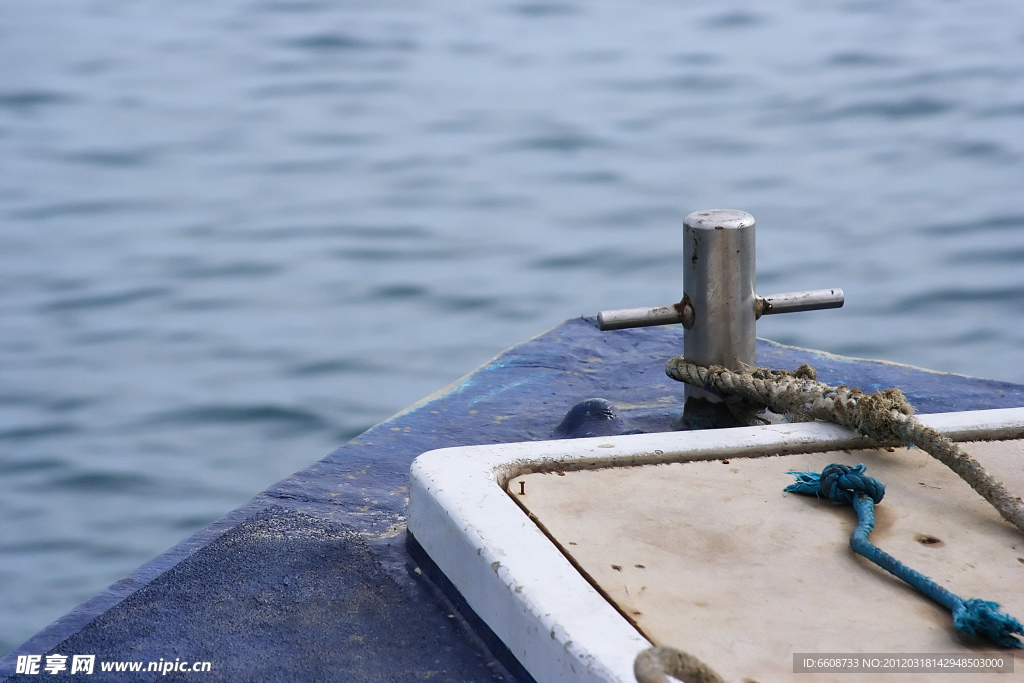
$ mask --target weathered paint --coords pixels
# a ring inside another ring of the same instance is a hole
[[[590,398],[606,398],[631,430],[669,431],[681,416],[683,387],[664,375],[664,361],[682,351],[682,328],[653,328],[599,332],[593,319],[573,319],[536,338],[512,348],[473,373],[351,441],[307,469],[289,477],[101,593],[36,635],[0,662],[0,677],[23,678],[13,674],[17,654],[96,654],[98,659],[150,661],[177,657],[214,662],[214,670],[201,675],[204,681],[384,680],[509,680],[498,664],[438,590],[423,577],[403,545],[409,463],[424,451],[453,446],[548,439],[575,404]],[[805,361],[817,367],[821,381],[857,386],[866,391],[898,385],[921,413],[1024,406],[1024,386],[933,372],[895,364],[850,359],[761,341],[757,345],[758,364],[792,370]],[[124,680],[125,673],[96,673],[81,680]]]

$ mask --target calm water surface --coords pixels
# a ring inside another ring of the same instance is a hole
[[[690,210],[718,207],[746,209],[758,219],[758,284],[762,293],[840,286],[848,293],[845,309],[764,319],[758,333],[781,342],[1024,383],[1024,6],[1016,0],[957,2],[666,2],[246,1],[8,0],[0,4],[0,653],[6,653],[46,624],[158,553],[391,414],[476,367],[501,350],[568,318],[608,308],[669,303],[680,297],[680,221]]]

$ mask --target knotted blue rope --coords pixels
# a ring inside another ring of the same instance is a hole
[[[852,467],[840,464],[830,464],[821,473],[807,472],[787,472],[797,477],[797,481],[786,488],[787,492],[822,496],[836,502],[851,504],[857,513],[859,523],[850,537],[850,546],[856,552],[894,575],[952,612],[954,627],[967,636],[981,635],[988,638],[1001,647],[1012,648],[1024,648],[1014,634],[1024,634],[1024,625],[1012,616],[1001,612],[997,603],[978,599],[964,600],[920,573],[906,566],[871,543],[868,538],[875,525],[874,504],[880,503],[886,487],[875,479],[864,474],[866,467],[862,464]]]

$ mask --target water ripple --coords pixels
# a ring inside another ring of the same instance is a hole
[[[283,13],[301,13],[321,11],[327,7],[327,3],[314,1],[304,2],[300,0],[289,0],[285,2],[262,2],[254,6],[256,11]]]
[[[72,475],[54,477],[46,483],[35,485],[40,489],[53,489],[79,492],[137,494],[151,492],[161,488],[155,478],[135,473],[113,472],[85,472]]]
[[[448,261],[458,259],[466,256],[466,251],[449,248],[419,249],[396,247],[391,249],[383,248],[357,247],[335,250],[332,253],[336,258],[359,261],[399,262],[416,261]]]
[[[56,537],[58,538],[39,539],[0,544],[0,553],[31,554],[39,553],[48,554],[57,552],[62,553],[69,551],[80,551],[92,547],[90,543],[78,538]]]
[[[591,136],[576,132],[567,131],[565,132],[545,134],[523,138],[509,145],[508,150],[535,150],[560,153],[573,153],[585,149],[605,147],[608,143]]]
[[[589,269],[621,273],[625,273],[678,263],[680,255],[667,253],[644,255],[629,254],[622,251],[609,249],[543,257],[530,263],[529,268],[539,270],[568,271]]]
[[[7,475],[12,475],[48,471],[59,471],[68,469],[68,462],[64,460],[52,457],[39,456],[35,456],[28,460],[18,460],[10,461],[0,460],[0,474]]]
[[[429,290],[424,286],[409,283],[411,284],[394,284],[375,288],[370,292],[369,301],[381,301],[409,299],[423,296],[427,294]]]
[[[501,301],[498,297],[462,295],[451,295],[447,296],[437,296],[430,302],[442,310],[454,312],[461,312],[491,309],[498,309]]]
[[[21,219],[34,220],[45,220],[53,218],[72,217],[79,218],[84,216],[116,214],[133,210],[160,208],[149,202],[129,200],[87,200],[85,201],[60,202],[12,212],[12,217]]]
[[[972,233],[998,233],[1006,231],[1024,230],[1024,214],[1018,215],[1007,215],[982,218],[977,220],[935,225],[923,228],[923,233],[935,235],[958,235],[962,234],[966,236]]]
[[[42,425],[26,426],[0,430],[0,440],[26,440],[51,437],[70,434],[79,431],[78,425],[72,423],[62,422]]]
[[[594,184],[616,183],[622,180],[622,175],[614,171],[588,171],[586,172],[561,174],[556,177],[556,181],[560,182],[589,185]]]
[[[958,304],[986,305],[1011,303],[1018,304],[1024,300],[1024,285],[1019,286],[993,287],[970,289],[947,289],[931,291],[902,298],[891,307],[892,313],[918,313],[932,309],[947,309]]]
[[[249,92],[254,99],[279,99],[290,100],[297,96],[306,96],[321,97],[325,95],[366,95],[383,93],[397,90],[401,84],[394,79],[378,78],[352,79],[327,81],[293,82],[267,85],[255,88]]]
[[[330,428],[330,423],[315,413],[295,408],[288,408],[270,404],[263,405],[212,405],[168,411],[157,414],[147,420],[148,425],[195,426],[215,424],[234,425],[259,425],[273,427],[279,435],[284,432],[291,433],[317,431]]]
[[[901,61],[898,57],[869,52],[861,51],[846,51],[832,54],[825,63],[831,66],[846,67],[888,67],[898,65]]]
[[[605,87],[617,91],[630,91],[634,92],[657,91],[663,90],[707,93],[726,90],[735,87],[742,82],[737,77],[725,76],[716,76],[700,74],[685,74],[683,75],[650,79],[636,79],[613,81],[607,83]]]
[[[285,45],[302,49],[318,51],[358,50],[370,48],[369,42],[356,37],[337,33],[330,34],[316,34],[285,41]]]
[[[917,71],[897,77],[880,80],[874,86],[896,89],[903,89],[913,87],[930,86],[954,87],[949,82],[956,81],[968,83],[977,83],[981,81],[993,81],[999,83],[1010,83],[1017,82],[1021,75],[1019,70],[1001,66],[980,66],[949,69]]]
[[[951,156],[964,158],[1011,161],[1017,158],[1006,147],[998,143],[984,140],[974,140],[972,141],[954,141],[946,143],[943,146]]]
[[[514,5],[510,7],[511,12],[530,18],[539,18],[554,17],[570,15],[579,13],[580,9],[575,5],[564,3],[550,2],[552,3],[523,3]]]
[[[122,167],[140,167],[150,164],[157,156],[159,152],[154,149],[126,150],[109,150],[100,149],[63,155],[62,160],[90,165],[115,168]]]
[[[1018,117],[1024,116],[1024,103],[1009,104],[987,107],[979,111],[976,115],[981,118]]]
[[[1002,248],[970,250],[949,255],[946,260],[951,264],[977,263],[982,264],[996,264],[1007,263],[1024,265],[1024,247],[1011,248],[1001,247]]]
[[[314,361],[293,366],[286,371],[293,376],[319,376],[335,374],[343,374],[350,375],[354,373],[358,373],[375,375],[381,372],[383,368],[376,364],[370,363],[363,359],[334,359],[332,360]]]
[[[65,104],[76,99],[69,94],[55,91],[35,90],[25,90],[23,91],[16,91],[0,92],[0,108],[4,108],[19,111],[25,111],[45,106]]]
[[[433,230],[417,225],[342,225],[312,226],[299,225],[240,231],[234,235],[238,239],[247,242],[256,241],[270,241],[285,240],[302,242],[311,239],[336,238],[351,238],[375,241],[399,241],[412,240],[421,241],[430,238],[433,234]]]
[[[956,103],[948,100],[925,96],[916,96],[897,100],[883,100],[864,102],[849,105],[833,110],[810,115],[810,120],[819,121],[835,121],[852,118],[871,117],[899,121],[933,116],[951,111],[956,107]]]
[[[169,273],[171,277],[191,280],[196,279],[219,279],[224,278],[257,279],[276,274],[282,271],[284,267],[278,263],[250,261],[238,261],[219,264],[209,264],[192,257],[177,257],[169,260],[168,265]]]
[[[120,306],[154,298],[164,297],[172,291],[169,287],[143,287],[124,291],[65,298],[45,304],[40,308],[45,311],[57,312]]]
[[[288,40],[283,42],[285,46],[318,53],[325,53],[373,50],[398,51],[406,52],[415,50],[417,46],[415,42],[401,39],[372,41],[341,33],[318,33]]]
[[[763,15],[753,13],[744,11],[730,11],[709,17],[702,22],[703,26],[712,29],[737,29],[748,28],[761,25],[767,22],[767,18]]]

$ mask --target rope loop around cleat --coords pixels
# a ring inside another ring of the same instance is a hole
[[[721,396],[733,412],[749,423],[766,410],[786,416],[791,422],[826,421],[848,428],[883,445],[905,445],[920,448],[950,468],[996,509],[1003,518],[1024,533],[1024,502],[1012,495],[974,459],[951,440],[923,424],[915,417],[913,408],[898,388],[890,388],[870,394],[843,385],[833,386],[817,381],[817,372],[806,363],[793,372],[755,368],[745,372],[735,372],[721,366],[702,367],[688,362],[681,355],[666,362],[666,374],[671,378]]]

